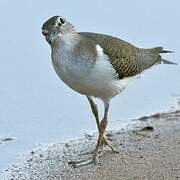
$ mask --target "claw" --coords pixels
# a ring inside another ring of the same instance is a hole
[[[96,165],[99,165],[99,161],[98,158],[93,156],[93,158],[88,160],[76,161],[70,161],[68,164],[72,165],[75,169],[76,168],[87,165],[92,163]]]
[[[92,164],[92,159],[88,160],[76,161],[71,161],[67,164],[70,164],[75,168],[79,167],[90,164],[91,162]]]

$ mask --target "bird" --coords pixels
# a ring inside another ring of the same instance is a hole
[[[146,70],[157,64],[177,64],[162,58],[161,54],[166,53],[172,53],[173,51],[164,50],[163,47],[145,48],[139,48],[119,38],[104,34],[89,32],[76,32],[74,25],[61,16],[57,15],[52,17],[51,17],[43,23],[41,30],[43,35],[51,47],[51,57],[53,68],[61,80],[68,86],[75,91],[87,97],[92,112],[95,118],[99,134],[96,146],[91,159],[73,162],[73,166],[78,167],[92,163],[99,164],[99,152],[104,145],[108,146],[112,152],[119,153],[106,139],[105,132],[108,122],[108,113],[111,99],[122,92],[128,85],[131,81],[135,79]],[[104,103],[104,113],[102,119],[100,119],[97,105],[94,98],[99,98]]]

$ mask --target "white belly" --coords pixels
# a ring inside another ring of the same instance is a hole
[[[82,59],[80,60],[74,59],[66,53],[61,54],[57,53],[56,54],[52,54],[52,58],[53,66],[56,72],[61,79],[70,87],[81,94],[94,96],[103,99],[103,100],[108,99],[116,95],[122,91],[128,84],[129,80],[133,78],[126,78],[122,80],[117,80],[117,75],[115,71],[112,67],[110,63],[106,58],[107,58],[105,55],[99,54],[99,57],[97,57],[96,61],[94,61],[86,59]]]

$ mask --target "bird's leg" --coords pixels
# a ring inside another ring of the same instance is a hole
[[[90,104],[91,108],[92,111],[96,120],[96,123],[98,128],[99,134],[100,132],[100,128],[99,117],[98,110],[97,106],[93,100],[94,99],[90,96],[87,96],[87,98]],[[109,145],[109,143],[105,137],[103,135],[103,141],[102,139],[101,145],[107,145],[112,151],[113,152],[119,153],[118,152],[110,143]]]
[[[109,103],[110,102],[106,102],[104,103],[105,109],[104,116],[102,120],[99,125],[99,135],[97,143],[94,154],[92,160],[96,165],[98,162],[98,152],[103,140],[104,134],[108,121],[107,116],[108,118]]]
[[[99,135],[97,143],[92,159],[84,161],[71,162],[70,165],[71,163],[74,167],[78,167],[83,166],[88,164],[93,163],[97,164],[98,162],[98,155],[99,149],[102,144],[102,142],[105,138],[104,139],[104,134],[108,121],[108,114],[109,106],[109,102],[104,102],[105,109],[104,116],[101,122],[99,124],[98,122]],[[98,119],[99,121],[99,116]],[[97,113],[96,114],[97,116]]]
[[[98,131],[100,131],[99,121],[99,117],[97,105],[95,104],[92,97],[91,96],[87,96],[87,98],[90,104],[91,108],[92,111],[96,120],[97,128],[98,126]]]

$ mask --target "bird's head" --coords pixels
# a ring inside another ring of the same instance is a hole
[[[52,17],[45,22],[42,27],[42,33],[45,37],[45,38],[48,42],[51,45],[53,41],[59,40],[68,35],[71,34],[75,33],[75,31],[74,26],[63,18],[64,17],[58,16],[54,16]]]

